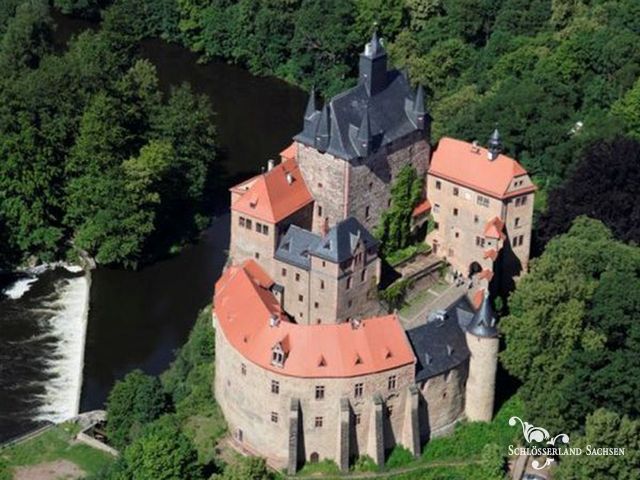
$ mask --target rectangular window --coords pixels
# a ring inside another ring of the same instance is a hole
[[[275,394],[279,394],[279,382],[275,380],[272,380],[271,383],[271,393]]]
[[[319,308],[319,304],[318,302],[314,302],[314,308],[318,309]]]
[[[454,208],[453,210],[453,214],[454,216],[458,216],[459,210],[458,212],[458,208]]]
[[[256,230],[258,233],[262,233],[262,224],[258,222],[256,222]]]
[[[355,416],[355,425],[359,425],[361,422],[361,413],[356,413]]]
[[[246,364],[242,363],[241,366],[241,373],[244,377],[246,374]]]
[[[298,295],[298,300],[301,302],[303,302],[304,299],[303,295]]]
[[[262,230],[262,232],[264,235],[268,235],[269,231],[269,227],[267,225],[263,225]]]
[[[245,226],[248,230],[252,229],[252,220],[248,219],[246,219]]]
[[[346,289],[349,290],[351,288],[352,284],[352,277],[348,277],[346,283]]]
[[[516,217],[514,221],[514,225],[516,229],[517,228],[520,226],[520,218],[518,217]]]
[[[287,273],[287,269],[286,268],[282,268],[281,271],[281,275],[282,277],[286,277]]]
[[[440,208],[440,205],[436,203],[433,207],[433,211],[434,213],[438,213]]]
[[[322,428],[323,426],[323,417],[319,416],[318,416],[314,418],[316,419],[315,420],[314,424],[315,428]]]
[[[246,226],[245,225],[245,218],[241,216],[239,218],[239,225],[242,227]]]
[[[358,398],[362,397],[363,393],[363,383],[356,383],[354,387],[354,395],[357,399]]]
[[[433,226],[434,230],[439,230],[439,223],[437,222],[433,222]]]
[[[271,412],[271,422],[276,423],[278,423],[278,413],[276,412]]]
[[[300,274],[298,273],[295,274],[295,279],[296,281],[300,281]]]
[[[255,259],[259,259],[260,258],[260,254],[259,252],[255,252],[254,255]]]
[[[315,398],[316,400],[320,400],[324,399],[325,391],[325,387],[322,385],[316,385],[315,388]]]
[[[459,191],[458,187],[453,187],[453,194],[454,196],[458,196],[459,195]]]
[[[485,243],[485,239],[482,237],[476,236],[476,246],[483,247],[484,247]]]
[[[435,184],[435,188],[438,190],[441,190],[441,185],[442,187],[441,181],[437,180],[436,180]]]
[[[474,215],[474,222],[475,224],[479,223],[479,219],[478,215]]]
[[[488,207],[489,205],[489,198],[486,197],[481,195],[478,195],[477,198],[477,204],[484,207]]]
[[[396,388],[396,384],[397,380],[395,375],[392,375],[388,377],[388,388],[389,390],[393,390]]]
[[[365,209],[365,219],[369,219],[370,215],[370,208],[368,205]]]
[[[320,283],[320,289],[323,290],[324,290],[325,286],[324,280],[321,280]]]
[[[323,209],[322,211],[322,206],[318,205],[317,209],[317,213],[319,217],[322,217]]]

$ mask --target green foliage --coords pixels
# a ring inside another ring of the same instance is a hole
[[[366,455],[360,455],[356,460],[352,468],[353,472],[374,472],[380,469],[378,466],[370,456]]]
[[[488,480],[502,480],[506,478],[507,465],[507,461],[504,448],[494,443],[488,443],[482,448],[480,469],[482,478]]]
[[[5,459],[0,457],[0,480],[11,480],[13,477],[13,475],[10,468],[5,460]]]
[[[410,451],[406,448],[401,445],[396,445],[389,455],[385,463],[385,467],[391,469],[402,467],[407,465],[413,462],[414,458]]]
[[[298,475],[303,476],[329,476],[341,474],[337,464],[333,460],[325,458],[320,461],[313,463],[307,462],[298,473]]]
[[[385,289],[378,292],[379,297],[387,306],[389,312],[402,308],[405,304],[406,294],[412,283],[410,279],[402,279],[395,282]]]
[[[382,245],[381,250],[384,256],[408,246],[414,239],[411,232],[412,211],[422,198],[423,188],[423,179],[419,178],[414,168],[410,166],[405,166],[399,172],[391,188],[391,207],[384,212],[379,225],[375,232]]]
[[[256,480],[270,480],[274,478],[274,476],[268,469],[264,458],[248,456],[250,457],[242,457],[227,466],[221,475],[213,475],[212,480],[243,480],[247,479]]]
[[[27,466],[62,460],[66,460],[75,464],[89,475],[95,474],[113,463],[113,456],[102,451],[92,448],[87,445],[76,442],[74,438],[79,431],[78,425],[67,423],[62,423],[31,439],[17,445],[2,449],[0,457],[0,479],[7,480],[2,475],[2,463],[4,462],[4,471],[21,466]]]
[[[45,261],[63,257],[67,249],[82,249],[102,263],[116,263],[133,266],[168,251],[171,245],[192,237],[204,224],[205,193],[215,157],[215,134],[210,107],[204,98],[194,95],[186,86],[173,90],[164,103],[159,87],[155,67],[145,60],[137,59],[135,49],[137,40],[150,33],[147,25],[136,25],[140,21],[156,23],[157,19],[148,15],[161,2],[118,1],[104,13],[104,24],[99,32],[85,32],[71,41],[66,52],[54,51],[51,36],[52,23],[46,1],[28,0],[17,6],[8,4],[0,9],[0,65],[5,73],[0,82],[0,213],[0,235],[3,241],[2,261],[18,263],[31,256]],[[83,13],[90,3],[80,1],[67,4]]]
[[[181,432],[179,423],[171,415],[166,415],[145,428],[141,436],[125,449],[124,456],[125,465],[122,478],[134,480],[176,480],[201,478],[201,469],[197,462],[197,453],[189,438]]]
[[[567,234],[550,241],[543,255],[533,262],[530,274],[523,278],[509,300],[510,314],[501,320],[501,330],[506,339],[506,348],[500,357],[509,372],[523,382],[522,390],[528,414],[534,423],[542,424],[551,430],[577,429],[589,412],[601,406],[623,413],[638,414],[638,374],[640,365],[633,353],[640,340],[632,319],[640,316],[640,249],[614,241],[611,233],[602,223],[579,216]]]
[[[640,422],[604,409],[599,409],[587,417],[584,435],[577,437],[571,437],[571,447],[583,448],[583,454],[563,457],[554,476],[560,480],[579,480],[587,478],[600,479],[615,478],[621,480],[630,480],[637,479],[640,471]],[[586,449],[589,444],[591,448],[614,447],[624,448],[624,455],[619,456],[611,455],[587,455]]]
[[[146,375],[138,370],[134,370],[115,384],[110,393],[107,402],[107,426],[106,430],[109,441],[115,448],[122,449],[133,440],[140,436],[144,426],[156,419],[166,410],[165,399],[160,382],[157,378]]]
[[[425,243],[416,243],[395,251],[390,254],[385,258],[391,266],[396,266],[399,264],[412,258],[418,254],[427,252],[430,250],[430,246]]]

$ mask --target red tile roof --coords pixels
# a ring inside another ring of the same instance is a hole
[[[413,217],[417,217],[431,210],[431,206],[430,202],[426,199],[424,201],[419,204],[413,209],[412,214]]]
[[[283,162],[287,160],[295,160],[297,151],[295,142],[293,142],[287,148],[280,152],[280,156]]]
[[[505,236],[503,232],[504,227],[504,223],[499,217],[495,217],[486,223],[484,231],[484,236],[489,238],[500,239],[504,238]]]
[[[522,188],[516,191],[508,192],[507,191],[514,177],[522,176],[527,174],[526,170],[515,160],[501,153],[495,160],[490,161],[487,156],[487,149],[480,147],[475,147],[470,143],[446,137],[440,140],[436,149],[433,154],[429,168],[429,173],[436,176],[489,195],[502,199],[516,194],[520,194],[535,190],[534,186]]]
[[[269,171],[254,178],[251,184],[246,181],[230,189],[241,195],[231,206],[233,210],[270,223],[276,223],[286,218],[308,204],[313,200],[295,160],[286,160]],[[246,189],[241,188],[244,184],[248,184]]]
[[[481,288],[476,291],[473,295],[472,299],[472,303],[475,309],[479,309],[482,303],[484,298],[484,294],[485,290]]]
[[[301,325],[289,321],[271,292],[253,279],[268,276],[265,272],[257,273],[258,265],[249,261],[240,266],[229,267],[217,282],[214,307],[221,331],[232,346],[248,360],[266,369],[285,375],[300,377],[349,377],[370,374],[416,363],[413,351],[396,315],[390,315],[362,320],[359,327],[353,328],[350,323],[319,325]],[[282,368],[271,365],[272,349],[278,342],[288,354]],[[270,316],[280,319],[277,326],[270,326]]]
[[[496,249],[492,248],[484,251],[483,258],[491,258],[494,262],[497,257],[497,253]]]

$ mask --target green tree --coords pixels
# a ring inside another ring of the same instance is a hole
[[[599,409],[587,417],[584,435],[577,437],[571,437],[571,446],[583,449],[583,455],[564,456],[559,464],[555,474],[559,480],[579,480],[586,479],[603,480],[607,479],[630,480],[636,480],[640,471],[640,422],[604,409]],[[624,455],[588,455],[586,451],[588,445],[594,448],[624,448]]]
[[[165,411],[165,400],[161,385],[158,379],[144,374],[137,369],[125,376],[123,380],[116,382],[109,395],[106,406],[107,412],[107,426],[106,431],[110,444],[121,450],[133,440],[139,437],[144,427],[160,416]]]
[[[640,265],[640,249],[615,241],[610,232],[602,223],[579,216],[568,233],[550,241],[543,255],[533,262],[530,274],[523,278],[509,299],[510,314],[501,320],[500,329],[505,336],[506,347],[500,356],[505,368],[522,382],[523,398],[532,420],[552,430],[575,429],[584,421],[585,415],[599,406],[611,405],[623,412],[638,402],[636,375],[622,372],[636,372],[638,362],[632,359],[630,353],[638,342],[629,318],[637,316],[639,297],[637,285]],[[625,282],[633,291],[626,299],[618,298],[612,293]],[[631,343],[621,343],[620,334]],[[614,360],[614,364],[607,366],[606,360]],[[596,379],[600,380],[592,386],[588,384]]]
[[[125,465],[123,478],[134,480],[173,480],[196,479],[201,478],[201,469],[197,462],[197,453],[191,441],[181,430],[178,421],[170,415],[165,415],[145,428],[141,436],[128,446],[124,452]]]
[[[0,480],[11,480],[13,477],[11,470],[6,462],[3,458],[0,458]]]
[[[237,461],[230,464],[226,467],[221,475],[215,475],[212,477],[216,480],[243,480],[247,479],[254,480],[270,480],[274,478],[274,475],[268,470],[265,459],[258,457],[243,457]]]
[[[384,255],[408,246],[413,239],[411,232],[412,211],[422,198],[423,188],[423,180],[419,178],[415,169],[410,166],[405,166],[399,172],[391,189],[391,206],[382,216],[380,224],[376,230],[376,235],[382,244],[382,251]]]
[[[28,0],[18,5],[15,12],[15,16],[9,21],[0,44],[0,67],[4,71],[3,76],[11,76],[11,73],[15,73],[24,68],[36,68],[43,56],[51,50],[51,39],[53,27],[53,23],[49,13],[49,8],[47,2],[43,0]]]
[[[483,446],[481,454],[481,462],[480,467],[481,473],[480,477],[486,480],[502,480],[506,478],[507,464],[505,453],[501,447],[494,443],[489,443]]]

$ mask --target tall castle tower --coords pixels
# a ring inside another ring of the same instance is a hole
[[[303,129],[295,138],[296,158],[306,183],[315,201],[312,231],[319,232],[351,216],[357,218],[369,231],[377,225],[383,211],[389,207],[391,186],[400,169],[406,165],[413,165],[420,178],[425,175],[430,155],[429,137],[430,119],[425,108],[424,90],[420,87],[414,92],[406,76],[398,71],[388,69],[386,51],[375,33],[360,56],[358,85],[333,97],[319,110],[316,105],[315,96],[312,90],[304,116]]]
[[[481,306],[474,315],[465,333],[468,348],[470,353],[468,377],[466,387],[465,415],[469,421],[490,421],[493,416],[499,340],[495,316],[490,305],[488,294],[486,291]]]

